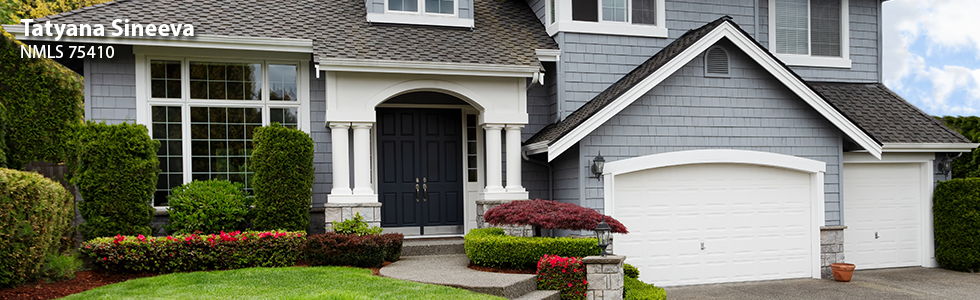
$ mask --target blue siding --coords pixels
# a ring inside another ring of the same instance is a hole
[[[731,50],[732,78],[704,78],[703,57],[696,58],[652,90],[582,140],[581,161],[589,160],[600,152],[608,162],[650,154],[699,149],[739,149],[770,152],[804,157],[828,163],[825,181],[826,218],[828,226],[840,223],[840,198],[839,189],[842,148],[840,131],[807,104],[779,82],[741,51]],[[603,207],[602,183],[596,180],[584,180],[586,191],[583,205],[598,209]],[[723,40],[722,45],[729,49],[735,46]],[[585,163],[581,169],[585,173]]]
[[[311,62],[310,71],[310,84],[311,88],[310,95],[310,127],[311,129],[310,134],[314,141],[314,169],[315,175],[313,185],[313,192],[312,205],[315,207],[321,207],[326,203],[326,199],[332,188],[332,153],[330,129],[325,124],[326,109],[325,90],[325,82],[323,77],[319,78],[316,77],[316,70]]]
[[[573,203],[581,205],[582,196],[581,191],[580,174],[579,170],[580,160],[578,145],[575,145],[551,162],[554,174],[553,182],[554,194],[554,200],[564,202]]]
[[[135,123],[136,115],[135,59],[131,46],[125,45],[114,45],[116,55],[111,59],[88,59],[84,60],[85,98],[85,114],[86,120],[101,121],[111,124],[127,122]]]

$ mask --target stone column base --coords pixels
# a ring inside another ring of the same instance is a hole
[[[485,222],[484,217],[486,211],[502,204],[509,203],[515,201],[530,201],[528,200],[476,200],[477,208],[477,215],[476,219],[477,223],[477,228],[484,228],[495,227],[504,229],[505,233],[511,236],[534,236],[533,226],[527,225],[492,225]]]
[[[827,279],[833,277],[830,265],[834,263],[844,263],[844,252],[843,248],[844,238],[844,229],[848,228],[845,226],[823,226],[821,229],[820,239],[821,243],[821,278]]]
[[[380,227],[381,223],[381,209],[382,203],[378,202],[367,202],[363,203],[324,203],[325,225],[326,231],[332,231],[333,222],[336,221],[338,222],[353,218],[358,213],[362,216],[365,222],[370,226],[376,226]]]
[[[624,276],[623,263],[627,257],[610,255],[605,257],[599,256],[592,256],[584,257],[582,261],[586,268],[588,287],[586,299],[593,300],[622,300],[624,296]]]

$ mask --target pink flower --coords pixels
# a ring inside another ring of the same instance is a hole
[[[141,234],[137,236],[138,240],[140,241],[144,241],[147,239]]]

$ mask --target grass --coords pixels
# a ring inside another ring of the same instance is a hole
[[[412,282],[383,277],[373,276],[370,270],[345,267],[291,267],[287,268],[253,268],[223,271],[179,273],[137,279],[101,287],[77,294],[71,295],[62,299],[271,299],[503,299],[492,296],[449,287]]]

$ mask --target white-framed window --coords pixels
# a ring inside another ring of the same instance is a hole
[[[367,13],[368,22],[402,24],[458,27],[473,27],[474,23],[472,18],[460,18],[459,12],[460,2],[465,0],[384,0],[384,12]]]
[[[137,123],[148,125],[152,139],[162,142],[158,154],[161,170],[153,202],[156,207],[167,206],[167,198],[172,188],[194,180],[220,179],[243,183],[248,191],[252,189],[250,179],[253,173],[248,167],[248,159],[254,147],[252,141],[254,129],[274,123],[309,131],[308,87],[304,82],[305,61],[276,60],[146,56],[139,62],[137,84],[138,104],[146,116],[138,114]]]
[[[786,64],[792,65],[844,68],[851,68],[851,63],[849,57],[848,0],[769,0],[769,46],[770,50]]]
[[[560,32],[575,32],[614,35],[643,36],[652,37],[667,37],[667,30],[664,24],[665,13],[664,0],[550,0],[546,2],[549,20],[547,27],[549,34],[554,35]]]
[[[450,15],[454,16],[457,14],[458,0],[386,0],[386,12],[411,13],[446,15]]]

